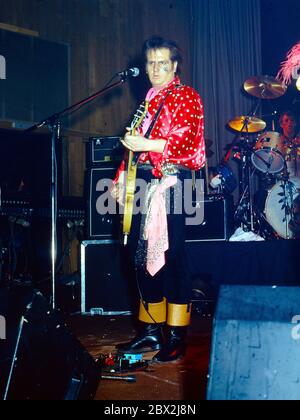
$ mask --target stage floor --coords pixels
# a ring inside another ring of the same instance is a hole
[[[211,318],[193,314],[192,323],[189,329],[187,354],[180,360],[167,363],[149,363],[147,370],[126,373],[122,375],[136,375],[136,383],[104,379],[101,378],[95,400],[205,400],[207,378],[209,362],[212,322]],[[68,326],[95,359],[101,354],[115,353],[114,345],[119,342],[126,341],[134,336],[134,322],[130,316],[96,316],[98,317],[76,315],[68,318]],[[147,357],[152,357],[155,353],[148,353]]]

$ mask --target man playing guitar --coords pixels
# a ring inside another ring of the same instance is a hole
[[[183,201],[183,194],[178,198],[177,184],[191,178],[193,170],[198,170],[205,165],[204,118],[202,102],[197,92],[191,87],[182,85],[177,74],[181,56],[176,43],[156,36],[146,41],[144,45],[144,52],[147,74],[152,86],[145,97],[148,104],[147,113],[141,125],[136,131],[129,130],[122,141],[124,147],[135,155],[139,154],[137,165],[137,177],[147,182],[147,188],[145,194],[146,211],[134,216],[128,245],[135,260],[137,279],[140,296],[140,305],[139,312],[140,330],[135,338],[128,343],[117,345],[118,351],[124,353],[160,350],[153,360],[164,362],[177,359],[185,353],[185,338],[191,315],[191,296],[192,288],[191,279],[188,273],[185,251],[185,213],[178,214],[174,211],[176,199]],[[125,167],[123,163],[114,182],[117,186]],[[169,198],[170,212],[166,211]]]

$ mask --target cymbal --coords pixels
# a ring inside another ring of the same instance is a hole
[[[279,97],[285,94],[287,87],[282,83],[273,77],[269,76],[258,76],[247,79],[244,84],[244,88],[247,93],[258,98],[265,99],[274,99]]]
[[[256,117],[252,116],[238,116],[228,122],[228,126],[235,131],[239,132],[256,133],[264,130],[266,126],[266,123],[262,120]]]

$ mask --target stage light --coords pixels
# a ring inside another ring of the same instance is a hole
[[[300,91],[300,76],[299,76],[296,82],[296,86],[299,91]]]

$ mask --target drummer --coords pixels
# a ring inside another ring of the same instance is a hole
[[[280,115],[279,122],[282,132],[280,137],[281,143],[281,151],[285,157],[287,163],[287,167],[290,177],[300,176],[300,132],[297,132],[297,121],[295,115],[290,111],[285,111]]]

